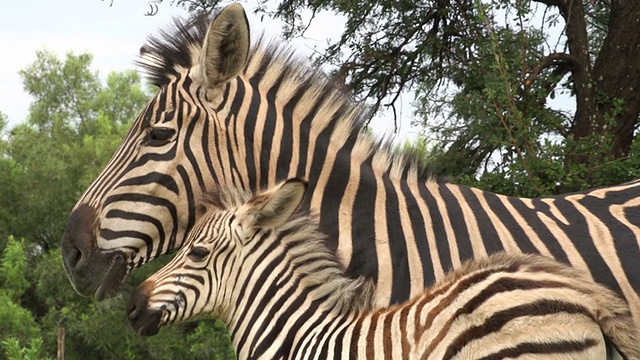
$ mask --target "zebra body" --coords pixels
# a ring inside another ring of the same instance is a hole
[[[134,293],[129,310],[132,325],[140,335],[154,335],[163,324],[187,320],[202,314],[212,314],[227,325],[239,359],[497,359],[508,358],[531,359],[604,359],[607,355],[604,333],[628,359],[640,359],[640,334],[634,325],[628,305],[608,289],[595,283],[578,272],[553,260],[536,255],[517,255],[497,254],[482,260],[468,262],[420,296],[397,306],[373,310],[373,283],[364,280],[347,278],[334,256],[324,244],[323,237],[309,217],[293,214],[304,196],[306,183],[294,178],[249,199],[218,196],[209,212],[202,216],[190,233],[187,243],[170,263],[140,285]]]
[[[182,246],[186,232],[195,224],[204,193],[231,186],[253,191],[275,185],[289,177],[309,178],[309,189],[301,207],[318,214],[320,226],[350,277],[366,277],[376,281],[375,306],[383,307],[409,300],[470,258],[482,258],[497,252],[538,253],[574,266],[626,298],[640,328],[640,181],[575,194],[537,199],[508,197],[439,181],[421,171],[410,156],[397,153],[391,146],[372,137],[365,129],[365,112],[321,74],[293,55],[286,47],[261,39],[250,51],[248,22],[240,5],[234,4],[222,11],[211,23],[204,18],[191,23],[177,23],[175,28],[152,40],[141,50],[145,67],[160,90],[143,111],[110,162],[78,202],[71,215],[61,244],[65,269],[76,291],[99,300],[114,294],[132,269]]]

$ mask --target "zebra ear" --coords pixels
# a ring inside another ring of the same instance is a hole
[[[234,3],[224,8],[213,20],[208,30],[203,44],[202,53],[199,62],[199,66],[207,87],[212,88],[224,83],[237,76],[243,69],[248,59],[250,44],[250,33],[248,20],[241,4]]]
[[[246,204],[247,208],[246,214],[247,216],[247,225],[251,227],[266,227],[277,228],[285,224],[297,209],[302,201],[306,192],[307,184],[306,180],[294,178],[288,180],[276,187],[268,190],[256,196]]]

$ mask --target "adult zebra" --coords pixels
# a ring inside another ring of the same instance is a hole
[[[177,21],[173,29],[150,41],[141,49],[142,65],[160,90],[135,121],[120,148],[75,206],[63,235],[62,248],[65,271],[77,292],[100,300],[116,291],[132,269],[181,246],[186,232],[195,223],[202,194],[228,184],[255,191],[291,177],[306,177],[310,187],[302,206],[319,213],[321,229],[338,242],[332,245],[350,276],[367,276],[376,280],[376,302],[381,306],[403,301],[418,293],[467,258],[480,258],[502,250],[514,253],[540,253],[585,270],[597,281],[613,289],[629,301],[636,321],[640,324],[640,246],[640,181],[569,195],[538,199],[513,198],[447,183],[441,183],[419,170],[412,158],[395,152],[390,145],[364,132],[364,112],[322,74],[294,56],[287,47],[260,39],[251,50],[247,19],[241,6],[233,3],[222,11],[211,21],[201,18],[188,22]]]
[[[155,335],[161,326],[194,318],[200,315],[212,315],[227,325],[238,359],[427,359],[450,360],[495,359],[604,359],[608,356],[606,336],[627,360],[640,360],[640,332],[633,323],[628,305],[608,289],[574,269],[542,256],[498,253],[485,259],[471,260],[420,295],[400,305],[371,311],[372,291],[371,281],[346,278],[335,257],[324,245],[325,238],[317,230],[316,222],[307,216],[294,214],[304,195],[306,183],[299,179],[291,179],[256,195],[237,193],[232,189],[212,198],[212,207],[194,224],[186,242],[172,261],[138,286],[130,301],[129,321],[140,335]]]

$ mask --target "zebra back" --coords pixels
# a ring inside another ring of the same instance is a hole
[[[608,339],[628,359],[640,359],[640,334],[635,327],[628,304],[608,288],[594,282],[583,273],[554,260],[539,255],[497,253],[485,259],[468,261],[425,292],[425,294],[393,310],[401,313],[413,308],[415,332],[421,336],[423,344],[428,344],[427,354],[436,358],[514,358],[527,354],[538,354],[548,358],[568,359],[606,358]]]

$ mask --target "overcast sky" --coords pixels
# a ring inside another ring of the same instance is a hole
[[[147,0],[114,0],[110,7],[110,1],[92,0],[36,0],[32,1],[12,1],[10,7],[4,7],[0,14],[0,111],[8,115],[10,124],[14,125],[24,120],[32,99],[24,91],[18,71],[26,67],[34,61],[36,50],[45,49],[52,51],[62,58],[69,52],[79,53],[88,52],[94,56],[93,69],[103,76],[114,70],[132,69],[140,47],[149,34],[155,34],[160,27],[170,24],[172,17],[186,15],[184,11],[169,5],[169,0],[161,4],[157,16],[144,16],[149,8]],[[302,54],[310,54],[314,47],[322,47],[326,42],[327,37],[336,37],[342,32],[340,19],[329,15],[323,15],[316,21],[304,40],[298,40],[292,43]],[[254,35],[263,31],[272,36],[279,36],[281,28],[280,23],[267,19],[263,22],[249,11],[253,8],[254,1],[243,1],[248,12],[251,29]],[[406,105],[400,116],[402,121],[398,138],[414,137],[416,132],[409,127],[411,112]],[[392,131],[389,119],[376,121],[374,128],[379,133]],[[411,103],[407,98],[402,103]]]

